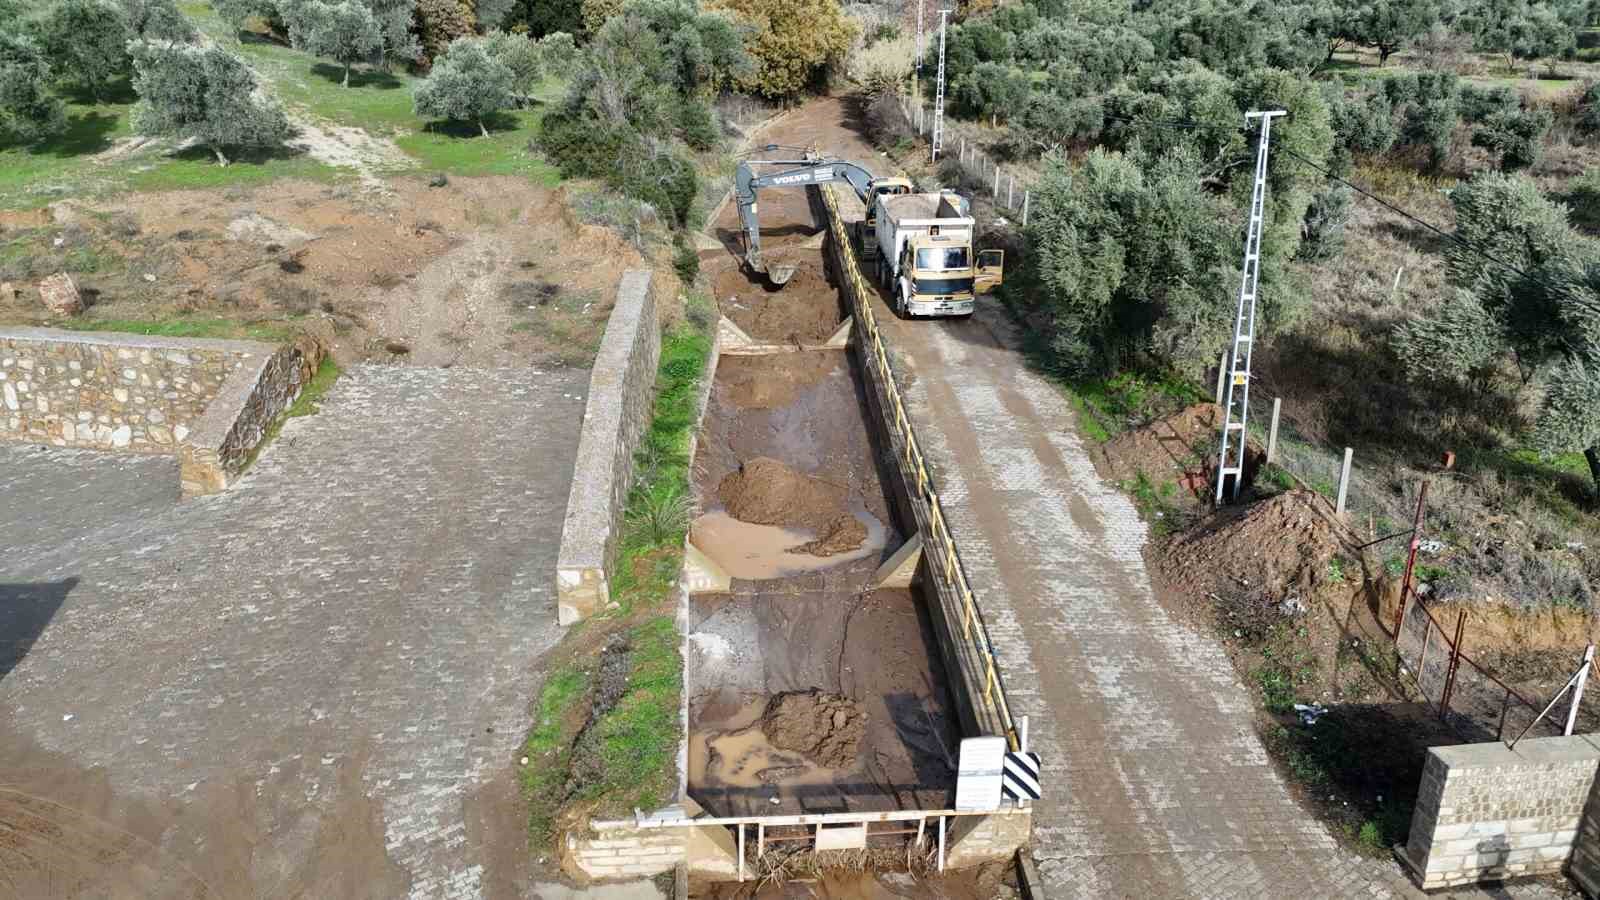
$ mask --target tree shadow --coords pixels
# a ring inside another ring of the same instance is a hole
[[[483,137],[477,122],[457,119],[438,119],[427,122],[423,129],[428,133],[460,138],[478,138]],[[497,133],[514,132],[520,129],[521,123],[517,117],[507,112],[494,112],[483,117],[483,123],[492,136]]]
[[[121,118],[114,114],[91,111],[83,113],[70,115],[67,120],[67,127],[62,133],[37,143],[29,151],[35,155],[46,155],[58,158],[69,158],[100,153],[110,148],[114,142],[111,137]]]
[[[259,165],[274,161],[294,159],[305,155],[305,150],[284,145],[273,147],[224,147],[223,152],[227,157],[230,164],[252,164]],[[168,159],[187,162],[216,164],[216,158],[211,148],[205,145],[197,144],[165,154]]]
[[[290,47],[288,41],[273,34],[249,30],[241,30],[235,35],[241,44],[250,44],[283,47]]]
[[[394,90],[404,86],[404,82],[392,73],[381,69],[354,69],[350,71],[349,88],[369,88],[379,90]],[[344,68],[339,65],[324,62],[314,63],[310,70],[312,74],[336,85],[344,85]]]
[[[25,656],[59,609],[72,589],[80,582],[75,576],[56,582],[22,583],[0,583],[0,680],[4,679]]]
[[[1452,242],[1434,232],[1420,226],[1403,224],[1388,219],[1377,224],[1378,230],[1422,253],[1441,255]]]
[[[131,104],[137,101],[139,97],[133,86],[131,78],[123,77],[100,88],[98,95],[87,86],[74,83],[64,84],[61,88],[63,97],[70,103],[83,106],[106,104]]]

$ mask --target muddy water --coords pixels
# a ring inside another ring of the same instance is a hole
[[[820,537],[818,533],[808,529],[761,525],[738,521],[722,509],[714,509],[696,519],[691,529],[690,541],[733,577],[748,580],[765,580],[823,570],[862,559],[880,557],[887,541],[887,527],[858,500],[851,504],[850,513],[867,528],[867,538],[861,547],[855,550],[826,556],[792,552],[795,548]]]
[[[950,802],[957,731],[925,608],[911,590],[873,590],[872,575],[883,559],[903,543],[877,463],[880,452],[869,427],[862,384],[850,355],[835,350],[725,358],[718,367],[694,465],[696,492],[709,511],[694,524],[691,541],[734,575],[732,593],[692,597],[688,641],[689,731],[688,783],[690,795],[715,814],[781,814],[942,806]],[[717,502],[719,485],[745,461],[762,456],[839,490],[848,509],[869,531],[862,548],[819,558],[790,551],[818,536],[805,528],[757,525],[735,521]],[[830,769],[792,752],[773,747],[758,725],[766,700],[779,693],[815,689],[843,695],[859,704],[866,722],[853,764]]]

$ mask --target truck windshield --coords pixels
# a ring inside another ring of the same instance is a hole
[[[974,278],[920,278],[914,279],[914,292],[920,295],[942,295],[969,293],[974,289]]]
[[[956,248],[926,248],[917,250],[916,267],[920,270],[939,270],[962,269],[970,267],[968,248],[958,247]]]

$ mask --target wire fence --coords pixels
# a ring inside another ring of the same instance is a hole
[[[959,168],[968,184],[990,196],[997,208],[1010,212],[1023,227],[1027,226],[1031,202],[1031,173],[1014,169],[1007,170],[994,158],[982,152],[976,135],[953,123],[946,115],[941,126],[941,160]],[[932,107],[900,94],[899,106],[909,128],[932,145],[935,113]]]
[[[1523,737],[1552,737],[1566,734],[1570,716],[1574,734],[1600,731],[1600,721],[1589,709],[1573,709],[1582,693],[1582,685],[1590,665],[1592,648],[1567,684],[1552,697],[1532,697],[1508,685],[1461,651],[1468,613],[1459,608],[1453,620],[1446,614],[1447,628],[1424,601],[1407,588],[1407,598],[1395,642],[1402,674],[1409,679],[1422,698],[1464,741],[1481,742],[1498,740],[1512,746]]]

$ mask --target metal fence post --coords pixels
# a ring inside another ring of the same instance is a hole
[[[1227,367],[1227,354],[1223,353],[1219,363],[1215,393],[1215,403],[1220,406],[1222,403],[1223,394],[1225,383],[1225,375]]]
[[[1400,602],[1395,621],[1395,641],[1398,645],[1407,605],[1410,598],[1416,558],[1420,546],[1426,500],[1429,482],[1424,479],[1420,489],[1408,551],[1408,556],[1403,575]]]
[[[1269,429],[1269,436],[1266,454],[1266,462],[1271,463],[1276,460],[1277,443],[1281,409],[1281,398],[1274,398]]]
[[[1352,462],[1353,450],[1349,447],[1345,448],[1337,495],[1336,514],[1342,515],[1345,511],[1347,492]]]
[[[1567,737],[1573,734],[1588,674],[1592,669],[1595,650],[1595,645],[1591,643],[1586,648],[1581,669],[1577,679],[1573,697],[1563,733]]]
[[[1014,200],[1015,180],[1014,176],[1008,177],[1008,193],[1006,205],[1008,209],[1014,209]]]
[[[998,189],[1000,185],[1000,171],[997,163],[994,167],[993,196],[998,200]]]
[[[1021,221],[1024,228],[1026,228],[1028,223],[1031,191],[1025,190]]]

